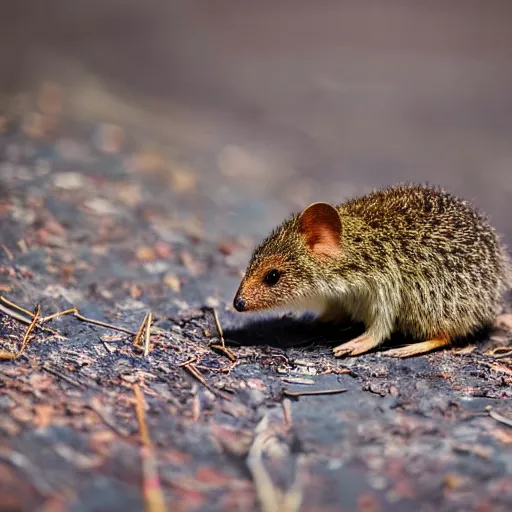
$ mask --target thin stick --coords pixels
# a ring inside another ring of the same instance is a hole
[[[136,413],[143,446],[140,451],[141,455],[143,474],[143,490],[146,502],[146,508],[147,512],[163,512],[166,510],[164,497],[161,487],[153,447],[149,435],[145,419],[145,401],[141,390],[138,384],[134,384],[134,390],[136,397]]]
[[[494,419],[499,422],[509,426],[510,427],[512,427],[512,419],[510,419],[498,413],[491,409],[490,411],[489,409],[489,415]]]
[[[215,395],[227,400],[231,400],[230,396],[216,389],[209,385],[194,364],[189,363],[182,366],[192,375],[211,392]]]
[[[305,390],[301,391],[297,390],[297,391],[287,389],[283,389],[283,394],[288,396],[295,397],[310,395],[314,396],[315,395],[326,395],[343,393],[349,390],[347,389],[337,389],[315,390]]]
[[[150,335],[152,318],[152,314],[150,311],[147,316],[147,322],[145,335],[144,356],[145,357],[147,357],[149,353],[150,343]]]
[[[74,307],[48,316],[43,319],[43,323],[65,315],[72,314],[79,320],[88,323],[109,329],[117,331],[136,336],[136,333],[128,329],[97,320],[86,317],[80,314],[78,309],[74,305]]]
[[[199,359],[195,356],[186,361],[178,364],[178,366],[185,366],[190,364],[198,360]]]
[[[15,260],[14,259],[14,256],[12,252],[5,244],[2,244],[1,246],[7,256],[7,258],[11,261]]]
[[[25,324],[30,325],[32,321],[31,319],[28,319],[17,313],[11,310],[0,304],[0,311],[13,318]],[[36,328],[50,333],[53,335],[57,336],[62,339],[66,339],[56,331],[50,328],[43,326],[40,324],[36,324]],[[33,316],[32,312],[31,314],[32,318]]]
[[[212,308],[212,312],[213,316],[220,342],[220,345],[216,344],[209,345],[211,348],[218,350],[225,354],[231,361],[236,361],[236,357],[231,350],[226,347],[223,332],[218,316],[216,309]]]
[[[79,313],[76,307],[74,307],[63,311],[59,312],[56,313],[43,318],[42,321],[44,323],[64,315]]]
[[[197,369],[192,363],[189,363],[183,366],[199,381],[199,382],[205,386],[205,387],[210,388],[210,387],[204,378]]]
[[[213,315],[215,323],[219,337],[222,347],[225,348],[225,342],[222,329],[220,323],[217,312],[215,308],[212,308]]]
[[[55,370],[46,364],[42,366],[42,368],[49,373],[65,381],[74,386],[81,388],[82,390],[87,389],[87,387],[81,383]]]
[[[133,344],[135,347],[140,348],[140,339],[143,333],[147,320],[148,316],[148,312],[144,318],[136,334],[134,339]]]
[[[17,353],[11,353],[6,351],[0,350],[0,359],[7,360],[12,360],[16,359],[23,354],[28,344],[30,336],[36,324],[40,314],[40,305],[38,304],[36,308],[36,312],[33,319],[31,323],[26,331],[22,341],[22,344],[20,348]]]
[[[31,318],[33,318],[34,314],[34,313],[14,303],[3,296],[0,296],[0,300],[9,306],[27,315]],[[44,322],[43,318],[41,321]]]
[[[105,322],[100,321],[88,318],[81,315],[77,310],[73,315],[79,320],[88,323],[100,326],[105,328],[114,330],[128,334],[135,335],[136,333],[130,330],[125,328],[112,325]]]

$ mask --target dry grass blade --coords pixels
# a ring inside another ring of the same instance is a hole
[[[147,316],[147,323],[145,329],[145,336],[144,353],[144,357],[147,357],[149,353],[150,341],[150,335],[152,319],[152,314],[150,311]]]
[[[140,340],[147,324],[147,321],[149,313],[147,313],[144,318],[137,332],[133,341],[133,345],[138,348],[141,348]]]
[[[12,308],[13,308],[25,314],[31,318],[33,318],[34,314],[34,313],[24,308],[9,300],[3,296],[0,296],[0,300]]]
[[[161,488],[153,446],[149,434],[145,418],[145,401],[141,390],[138,384],[134,384],[134,389],[136,400],[136,413],[142,441],[141,456],[143,475],[143,491],[146,502],[146,510],[149,512],[162,512],[166,510],[164,496]]]
[[[311,396],[320,395],[326,395],[343,393],[349,390],[342,388],[338,389],[314,390],[305,390],[301,391],[297,390],[297,391],[285,389],[283,390],[283,394],[287,396],[296,397],[311,395]]]
[[[21,355],[22,355],[25,350],[27,346],[32,332],[38,321],[40,313],[40,305],[38,304],[32,321],[27,329],[23,338],[22,344],[20,348],[17,353],[12,353],[5,351],[0,351],[0,359],[5,360],[12,360],[16,359]]]
[[[497,421],[510,427],[512,427],[512,419],[510,419],[498,413],[491,409],[490,411],[489,409],[489,415],[494,419]]]

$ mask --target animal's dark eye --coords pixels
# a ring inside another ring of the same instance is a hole
[[[264,280],[265,283],[270,286],[276,285],[281,276],[280,272],[276,269],[272,269],[265,275]]]

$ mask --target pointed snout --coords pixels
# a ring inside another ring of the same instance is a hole
[[[234,299],[233,304],[234,308],[239,312],[241,312],[245,311],[246,303],[246,302],[237,292],[237,294]]]

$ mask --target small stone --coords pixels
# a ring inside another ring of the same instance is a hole
[[[84,206],[93,213],[102,216],[118,214],[119,212],[114,205],[105,199],[101,198],[94,198],[85,202]]]
[[[169,267],[169,264],[163,261],[156,261],[152,262],[145,263],[143,268],[150,274],[154,275],[157,274],[161,274],[167,271]]]
[[[87,184],[86,179],[83,175],[77,172],[64,172],[55,174],[54,179],[54,185],[58,188],[69,190],[76,190],[85,188],[86,184]]]

